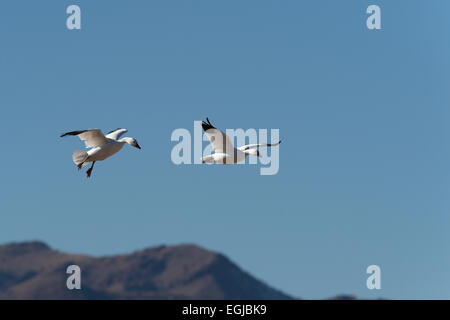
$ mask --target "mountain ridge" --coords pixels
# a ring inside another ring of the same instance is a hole
[[[15,242],[0,246],[0,299],[189,299],[228,299],[237,300],[260,299],[265,300],[294,299],[290,296],[269,286],[243,270],[224,255],[190,243],[170,246],[164,245],[137,250],[130,253],[97,257],[80,254],[69,254],[55,250],[40,240],[39,241]],[[66,286],[67,276],[66,267],[73,264],[80,266],[82,290],[69,290]]]

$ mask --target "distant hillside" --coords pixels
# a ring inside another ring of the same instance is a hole
[[[0,299],[292,299],[291,297],[266,285],[243,271],[224,256],[193,245],[164,246],[147,249],[124,255],[105,257],[95,257],[62,253],[51,249],[43,242],[23,242],[0,246]],[[82,290],[67,290],[66,285],[66,267],[72,264],[80,266],[82,273]]]

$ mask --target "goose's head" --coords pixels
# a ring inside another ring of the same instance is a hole
[[[141,149],[141,147],[140,146],[135,138],[126,137],[119,140],[121,142],[127,143],[132,146],[136,148]]]

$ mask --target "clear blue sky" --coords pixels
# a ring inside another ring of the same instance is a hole
[[[449,211],[450,174],[449,86],[450,66],[450,2],[442,0],[426,1],[301,1],[295,0],[95,1],[61,0],[29,1],[7,0],[0,3],[0,96],[2,140],[0,183],[0,243],[39,239],[59,250],[97,255],[115,254],[162,244],[194,243],[225,254],[244,269],[273,286],[300,298],[323,298],[346,292],[365,298],[450,298]],[[193,121],[208,117],[220,128],[279,128],[283,143],[280,147],[280,172],[274,176],[260,176],[258,166],[174,166],[170,160],[171,133],[174,128],[192,128]],[[83,146],[77,138],[58,138],[63,131],[90,128],[108,130],[124,126],[144,149],[127,148],[113,158],[97,165],[90,181],[77,171],[71,159],[72,150]],[[67,31],[65,7],[77,3],[82,9],[82,31]],[[365,25],[367,5],[379,4],[382,11],[382,31],[368,31]],[[367,265],[378,264],[382,270],[382,290],[373,292],[365,287]],[[233,206],[225,207],[215,198],[221,193]]]

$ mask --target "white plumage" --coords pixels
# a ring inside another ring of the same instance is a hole
[[[110,132],[105,136],[100,129],[94,129],[73,131],[62,134],[61,138],[69,135],[74,136],[78,136],[85,144],[86,148],[92,148],[86,152],[81,150],[75,150],[72,157],[75,164],[76,164],[79,170],[82,166],[92,162],[92,166],[87,171],[87,177],[90,177],[94,166],[95,162],[104,160],[119,152],[123,147],[125,143],[127,143],[134,147],[141,149],[136,139],[127,137],[119,139],[128,130],[119,128]]]
[[[248,155],[252,155],[260,157],[259,148],[275,146],[279,145],[281,141],[274,144],[250,144],[235,148],[230,138],[224,133],[213,126],[210,122],[208,118],[206,118],[207,122],[203,121],[202,126],[212,145],[214,152],[213,154],[202,158],[202,163],[234,164],[244,161]]]

